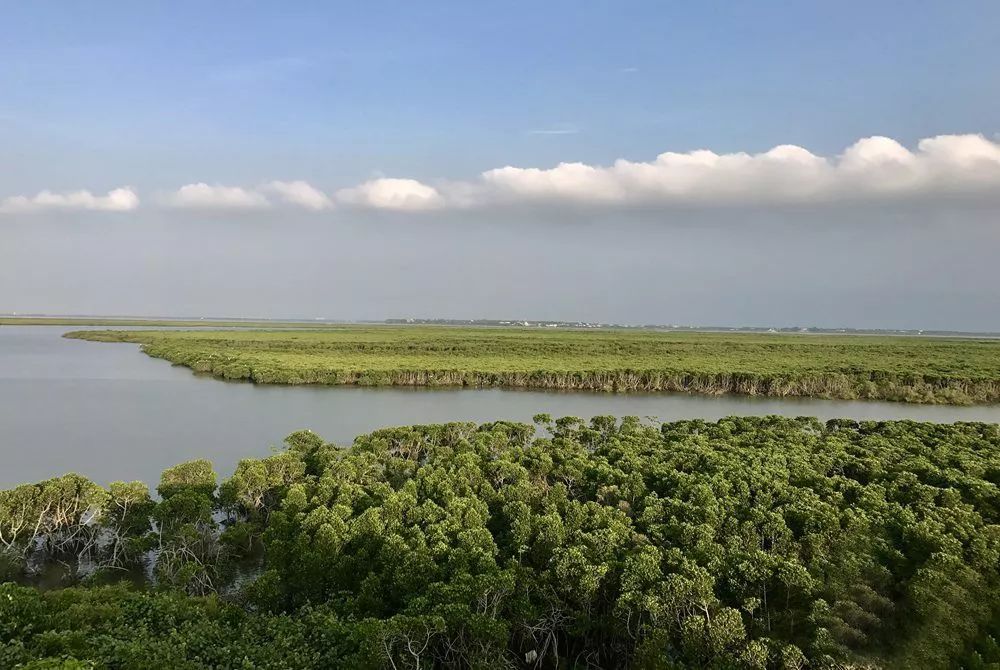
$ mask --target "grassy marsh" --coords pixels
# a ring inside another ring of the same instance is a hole
[[[511,330],[491,328],[396,327],[344,327],[317,332],[249,330],[233,331],[82,331],[67,333],[67,337],[92,341],[137,343],[149,355],[220,378],[270,384],[448,385],[597,390],[621,392],[653,391],[892,400],[915,402],[962,404],[1000,401],[1000,340],[862,336],[816,336],[628,331]]]

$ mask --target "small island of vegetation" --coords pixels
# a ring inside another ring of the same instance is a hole
[[[595,390],[623,392],[654,391],[812,397],[960,404],[1000,402],[1000,340],[982,339],[823,335],[672,333],[649,331],[593,331],[442,327],[342,327],[321,330],[144,331],[126,330],[76,331],[66,337],[93,341],[138,343],[147,354],[220,378],[267,384],[328,384],[492,387]]]
[[[220,487],[210,462],[192,461],[164,471],[155,500],[144,483],[114,483],[106,488],[73,474],[0,492],[0,668],[236,669],[385,668],[689,668],[801,670],[805,668],[994,669],[1000,661],[1000,434],[997,424],[828,421],[768,417],[648,424],[634,418],[553,419],[539,414],[534,425],[504,422],[393,427],[358,437],[350,448],[337,447],[304,430],[288,437],[286,448],[264,458],[244,460]],[[54,565],[65,576],[55,589],[32,586]]]

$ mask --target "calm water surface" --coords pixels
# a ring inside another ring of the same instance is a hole
[[[289,432],[306,427],[332,441],[346,445],[357,435],[384,426],[457,420],[484,421],[499,419],[529,421],[536,412],[587,417],[599,414],[651,416],[661,420],[773,414],[835,418],[1000,422],[1000,405],[968,407],[928,406],[893,403],[656,394],[617,395],[596,393],[505,390],[255,386],[247,383],[229,383],[193,375],[189,370],[143,355],[135,344],[97,343],[62,339],[61,334],[74,328],[54,326],[0,326],[0,488],[75,471],[101,482],[119,479],[141,479],[154,484],[164,468],[190,458],[212,458],[220,475],[228,475],[240,457],[267,455]]]

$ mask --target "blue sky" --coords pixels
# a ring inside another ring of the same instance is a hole
[[[581,319],[639,323],[802,325],[1000,330],[1000,292],[995,290],[995,252],[1000,242],[1000,7],[995,0],[947,2],[352,2],[0,2],[0,311],[180,315]]]
[[[663,150],[763,151],[777,144],[798,144],[820,154],[836,153],[860,137],[885,134],[906,143],[939,133],[1000,132],[1000,4],[995,2],[675,3],[661,2],[434,2],[288,3],[4,3],[0,42],[0,151],[4,194],[43,188],[109,188],[124,182],[144,187],[201,180],[238,182],[285,177],[342,187],[375,174],[456,178],[506,164],[547,166],[560,161],[609,162],[615,158],[648,159]]]

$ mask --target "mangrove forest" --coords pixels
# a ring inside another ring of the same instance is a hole
[[[317,330],[144,331],[128,330],[82,331],[67,333],[66,337],[91,341],[139,343],[146,354],[223,379],[269,384],[445,386],[575,389],[622,392],[653,391],[835,398],[957,404],[1000,402],[1000,340],[834,335],[784,335],[697,333],[669,333],[650,331],[558,331],[448,327],[346,327]]]
[[[221,484],[208,460],[190,461],[164,471],[154,492],[143,482],[99,484],[73,473],[0,493],[0,668],[238,669],[377,668],[647,668],[652,669],[997,668],[1000,650],[1000,427],[983,423],[866,422],[770,417],[655,423],[634,418],[555,419],[539,414],[534,425],[506,422],[427,425],[381,429],[338,447],[307,431],[296,432],[268,457],[245,459]]]

